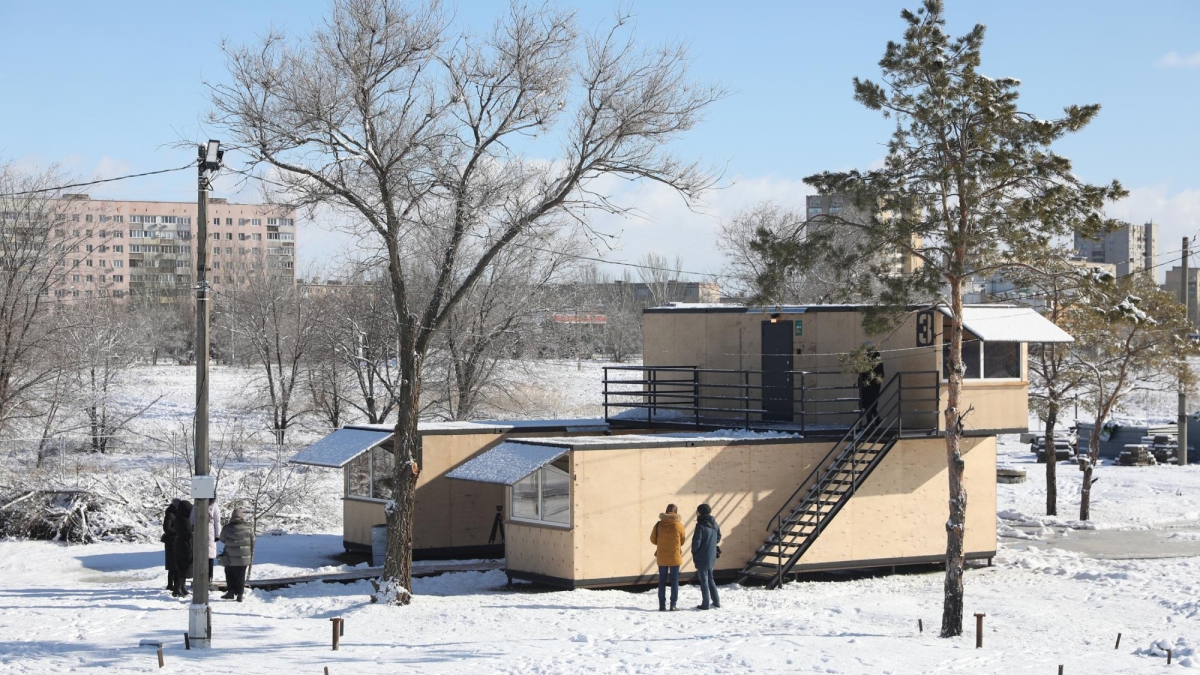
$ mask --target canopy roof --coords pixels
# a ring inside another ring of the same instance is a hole
[[[356,457],[391,438],[393,432],[345,428],[334,431],[324,438],[309,446],[289,459],[291,463],[334,468],[341,468]]]
[[[508,441],[504,442],[472,459],[465,462],[446,474],[447,478],[505,485],[512,485],[545,465],[550,463],[563,456],[570,450],[570,446]]]
[[[1065,343],[1074,341],[1073,337],[1029,307],[1009,306],[976,306],[963,307],[963,323],[965,328],[985,342]],[[940,311],[947,316],[951,315],[948,308],[942,307]]]

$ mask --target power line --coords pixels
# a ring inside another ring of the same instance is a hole
[[[192,162],[187,165],[175,168],[165,169],[96,180],[87,182],[69,184],[60,186],[23,191],[10,193],[0,194],[0,198],[12,197],[29,195],[48,192],[52,192],[124,180],[179,171],[195,167],[196,163]]]

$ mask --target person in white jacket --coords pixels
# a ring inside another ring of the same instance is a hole
[[[220,514],[216,499],[210,500],[209,510],[208,537],[208,577],[210,586],[213,582],[214,561],[217,554],[217,542],[219,538],[221,529]],[[195,525],[195,510],[193,510],[190,520],[193,526]]]

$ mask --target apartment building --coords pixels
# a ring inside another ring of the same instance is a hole
[[[1096,239],[1089,239],[1076,234],[1074,238],[1074,246],[1079,255],[1090,262],[1115,264],[1117,275],[1122,276],[1148,269],[1153,269],[1158,252],[1158,226],[1152,222],[1141,225],[1128,225]]]
[[[167,302],[187,296],[193,286],[196,260],[197,205],[193,202],[94,200],[83,194],[64,195],[62,216],[50,237],[65,242],[64,271],[52,291],[58,300],[86,297],[145,297]],[[231,203],[221,198],[212,198],[208,210],[209,279],[215,289],[234,288],[266,273],[295,278],[295,212],[271,205]]]
[[[810,220],[817,216],[826,215],[843,215],[851,205],[850,197],[840,195],[811,195],[806,198],[806,219]],[[904,249],[903,251],[893,251],[886,253],[890,259],[890,273],[894,276],[903,276],[910,275],[923,265],[923,261]],[[920,236],[913,235],[913,247],[919,247],[921,243]]]

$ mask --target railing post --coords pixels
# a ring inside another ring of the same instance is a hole
[[[897,438],[902,437],[903,419],[903,378],[904,372],[899,372],[896,377],[898,393],[897,391]]]
[[[750,403],[749,390],[750,386],[749,381],[749,371],[742,371],[743,378],[743,396],[744,418],[744,428],[748,430],[750,426]]]
[[[609,367],[603,367],[603,405],[604,415],[606,422],[609,418],[609,403],[608,399],[609,387]]]
[[[806,372],[801,371],[800,376],[800,419],[801,433],[804,434],[806,430],[806,410],[805,403],[806,381]]]
[[[694,412],[695,425],[698,431],[700,424],[700,388],[699,377],[700,371],[694,367],[693,370],[693,378]]]
[[[776,520],[777,554],[777,571],[776,588],[782,588],[782,561],[783,549],[781,521],[782,516],[777,513]]]
[[[650,394],[650,399],[648,411],[648,426],[653,428],[653,417],[656,412],[657,394],[657,385],[656,370],[652,368],[649,370]]]

